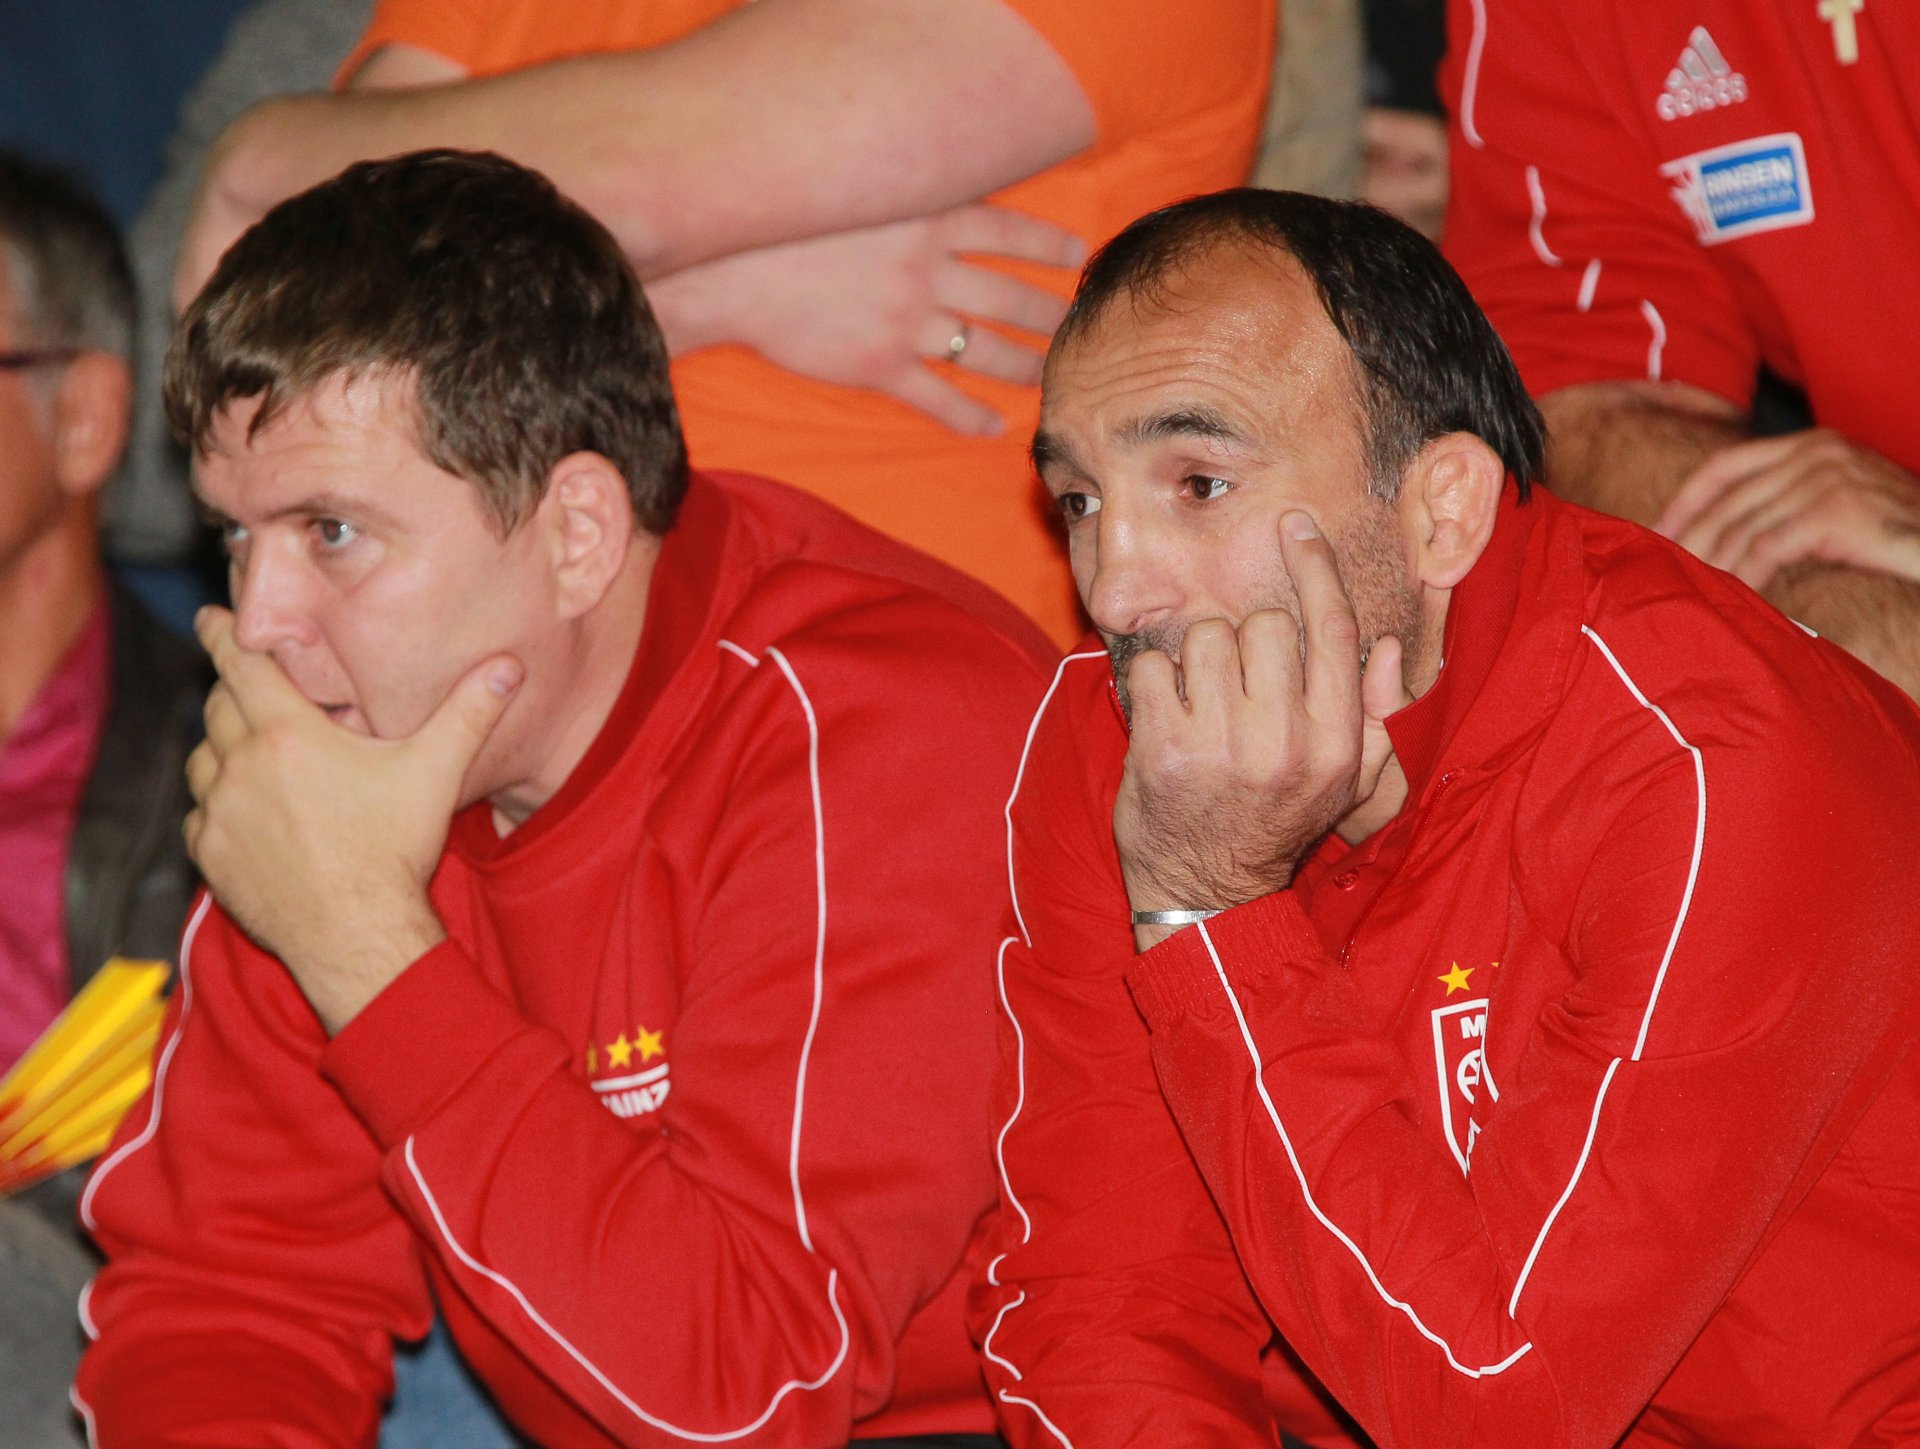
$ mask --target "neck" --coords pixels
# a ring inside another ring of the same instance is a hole
[[[56,669],[88,621],[103,582],[95,535],[87,516],[76,513],[45,531],[12,559],[0,560],[0,619],[7,623],[0,631],[0,737],[9,734]]]
[[[530,769],[517,773],[518,782],[490,795],[496,829],[504,836],[514,830],[557,793],[585,757],[620,698],[639,645],[658,540],[639,533],[631,547],[626,566],[587,616],[583,617],[568,682],[552,694],[546,712],[559,721],[551,733],[530,743],[537,756]]]

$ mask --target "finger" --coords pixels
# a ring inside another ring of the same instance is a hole
[[[1688,523],[1668,536],[1706,562],[1723,568],[1738,540],[1740,522],[1789,490],[1799,481],[1799,474],[1784,461],[1769,468],[1753,472],[1732,483],[1693,516]]]
[[[1727,523],[1713,543],[1713,555],[1708,561],[1737,576],[1757,590],[1765,586],[1785,558],[1768,556],[1772,546],[1761,541],[1774,538],[1781,527],[1803,516],[1811,517],[1824,512],[1825,495],[1831,491],[1818,478],[1804,475],[1794,479],[1791,485],[1759,498],[1752,507]]]
[[[223,682],[216,682],[209,694],[203,709],[205,740],[217,757],[224,758],[251,733],[229,687]]]
[[[1307,714],[1323,726],[1345,733],[1359,729],[1360,651],[1357,622],[1331,548],[1308,513],[1296,510],[1282,518],[1282,553],[1297,593],[1301,635],[1305,649],[1302,698]]]
[[[936,272],[933,293],[936,301],[954,313],[1051,336],[1066,313],[1067,301],[1061,295],[1006,274],[953,258]]]
[[[1910,580],[1920,579],[1920,534],[1894,523],[1875,510],[1864,505],[1859,497],[1834,487],[1800,508],[1783,512],[1757,527],[1735,572],[1752,587],[1763,590],[1781,568],[1809,559],[1882,573]]]
[[[972,398],[925,366],[912,365],[902,370],[884,391],[927,414],[957,433],[974,436],[997,436],[1005,430],[999,413]]]
[[[446,697],[408,741],[408,750],[430,770],[442,770],[457,784],[504,713],[524,678],[524,667],[510,655],[497,655],[474,667],[454,685]]]
[[[1810,434],[1798,433],[1734,444],[1712,454],[1688,476],[1655,523],[1656,530],[1673,539],[1731,487],[1754,474],[1774,466],[1805,444]]]
[[[1399,640],[1391,636],[1384,636],[1375,642],[1369,655],[1361,683],[1361,699],[1363,720],[1360,769],[1355,791],[1356,798],[1369,798],[1376,788],[1386,764],[1393,754],[1393,744],[1385,723],[1389,717],[1413,701],[1404,677],[1404,651]]]
[[[1145,650],[1131,660],[1126,671],[1125,682],[1129,705],[1129,724],[1135,736],[1150,735],[1166,730],[1183,711],[1179,695],[1178,672],[1173,660],[1161,650]]]
[[[950,361],[973,372],[1028,386],[1038,385],[1045,357],[1043,351],[1008,339],[971,320],[956,322],[952,319],[937,317],[929,320],[923,335],[923,355],[933,361]],[[967,344],[958,357],[952,355],[950,342],[960,326],[966,327]]]
[[[1399,640],[1389,635],[1376,640],[1369,654],[1362,677],[1361,696],[1363,717],[1369,725],[1383,725],[1388,718],[1411,703],[1412,696],[1404,678],[1404,648]]]
[[[1063,267],[1078,267],[1087,257],[1086,245],[1078,236],[1053,223],[1004,207],[981,202],[956,209],[949,214],[946,232],[952,251],[983,253]]]
[[[1284,706],[1299,700],[1303,686],[1301,635],[1295,616],[1285,610],[1259,610],[1244,619],[1239,630],[1243,688],[1248,699],[1267,706]]]
[[[209,744],[203,740],[190,754],[186,763],[185,772],[191,796],[200,805],[204,805],[208,795],[220,772],[220,759]]]
[[[1232,704],[1244,695],[1237,635],[1231,625],[1224,619],[1215,618],[1198,621],[1187,629],[1180,645],[1179,682],[1190,715],[1211,725],[1224,721]]]
[[[229,687],[234,701],[248,726],[255,729],[275,719],[317,712],[317,707],[306,700],[270,655],[246,649],[237,640],[233,613],[218,606],[205,606],[195,616],[195,633],[223,682]]]

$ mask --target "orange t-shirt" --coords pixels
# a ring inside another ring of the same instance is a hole
[[[963,437],[890,396],[801,377],[738,345],[699,349],[676,360],[672,376],[694,465],[750,471],[786,480],[983,580],[1016,602],[1063,645],[1083,629],[1054,516],[1025,455],[1038,415],[1038,391],[954,369],[955,382],[1002,414],[1006,430],[996,438]],[[1098,139],[1088,151],[987,198],[1066,227],[1095,247],[1140,214],[1184,196],[1242,183],[1249,171],[1262,118],[1274,37],[1274,0],[1007,0],[1062,55],[1095,110]],[[343,76],[384,43],[425,48],[482,77],[581,54],[650,48],[672,42],[729,11],[741,0],[383,0]],[[1071,278],[1049,268],[1019,266],[1020,274],[1065,294]]]

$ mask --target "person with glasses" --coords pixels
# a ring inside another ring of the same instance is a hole
[[[197,738],[205,675],[197,650],[166,632],[101,566],[97,494],[117,463],[127,430],[132,287],[115,227],[96,201],[60,175],[13,152],[0,151],[0,1072],[11,1066],[107,957],[172,958],[193,878],[178,828],[189,804],[182,767]],[[65,1397],[80,1345],[73,1303],[94,1262],[74,1228],[78,1169],[0,1203],[0,1419],[8,1444],[30,1449],[80,1443]]]

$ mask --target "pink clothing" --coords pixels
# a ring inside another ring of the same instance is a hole
[[[102,730],[108,698],[109,631],[104,591],[83,629],[13,729],[0,744],[0,1072],[12,1066],[65,1005],[71,995],[64,911],[64,883],[68,844]]]

